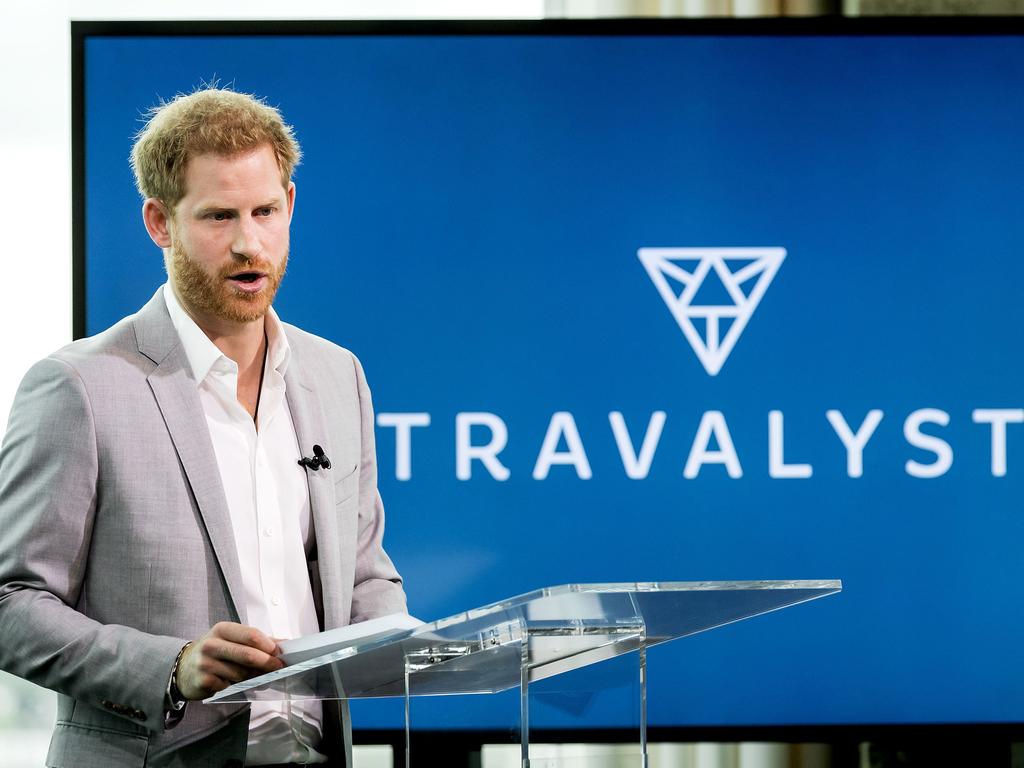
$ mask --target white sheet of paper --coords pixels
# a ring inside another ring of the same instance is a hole
[[[406,613],[397,613],[299,638],[280,641],[281,658],[287,666],[326,654],[354,644],[357,641],[378,636],[382,638],[390,634],[415,628],[424,623]]]

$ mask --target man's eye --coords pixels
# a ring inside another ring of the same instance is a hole
[[[259,216],[270,216],[274,211],[274,207],[265,207],[257,209],[256,214]]]
[[[228,212],[220,211],[209,213],[208,219],[209,218],[214,221],[222,222],[230,219],[230,215]]]

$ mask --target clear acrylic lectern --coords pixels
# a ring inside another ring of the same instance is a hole
[[[350,646],[229,687],[209,699],[206,703],[235,703],[256,700],[341,699],[405,697],[406,765],[410,757],[410,697],[449,694],[493,693],[520,686],[520,738],[524,768],[529,767],[529,714],[530,684],[635,651],[639,654],[639,751],[642,766],[646,766],[646,651],[647,647],[841,591],[841,581],[824,581],[682,582],[583,584],[545,588],[418,627],[353,641]]]

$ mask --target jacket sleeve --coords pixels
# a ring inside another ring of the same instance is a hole
[[[96,427],[86,385],[70,363],[51,357],[35,365],[24,378],[16,395],[0,455],[0,668],[23,678],[156,731],[162,730],[165,689],[173,662],[185,639],[148,634],[126,626],[101,624],[85,615],[83,584],[91,566],[89,560],[91,533],[102,502]]]
[[[383,547],[384,521],[384,509],[377,485],[377,467],[374,428],[374,415],[370,393],[362,367],[358,360],[353,356],[360,409],[361,439],[360,475],[358,485],[359,498],[357,554],[353,590],[351,619],[353,623],[384,615],[406,611],[406,600],[401,577]]]

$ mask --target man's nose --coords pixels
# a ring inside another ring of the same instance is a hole
[[[258,226],[252,217],[241,216],[238,220],[232,245],[232,252],[236,257],[255,260],[261,253],[263,248],[261,234]]]

